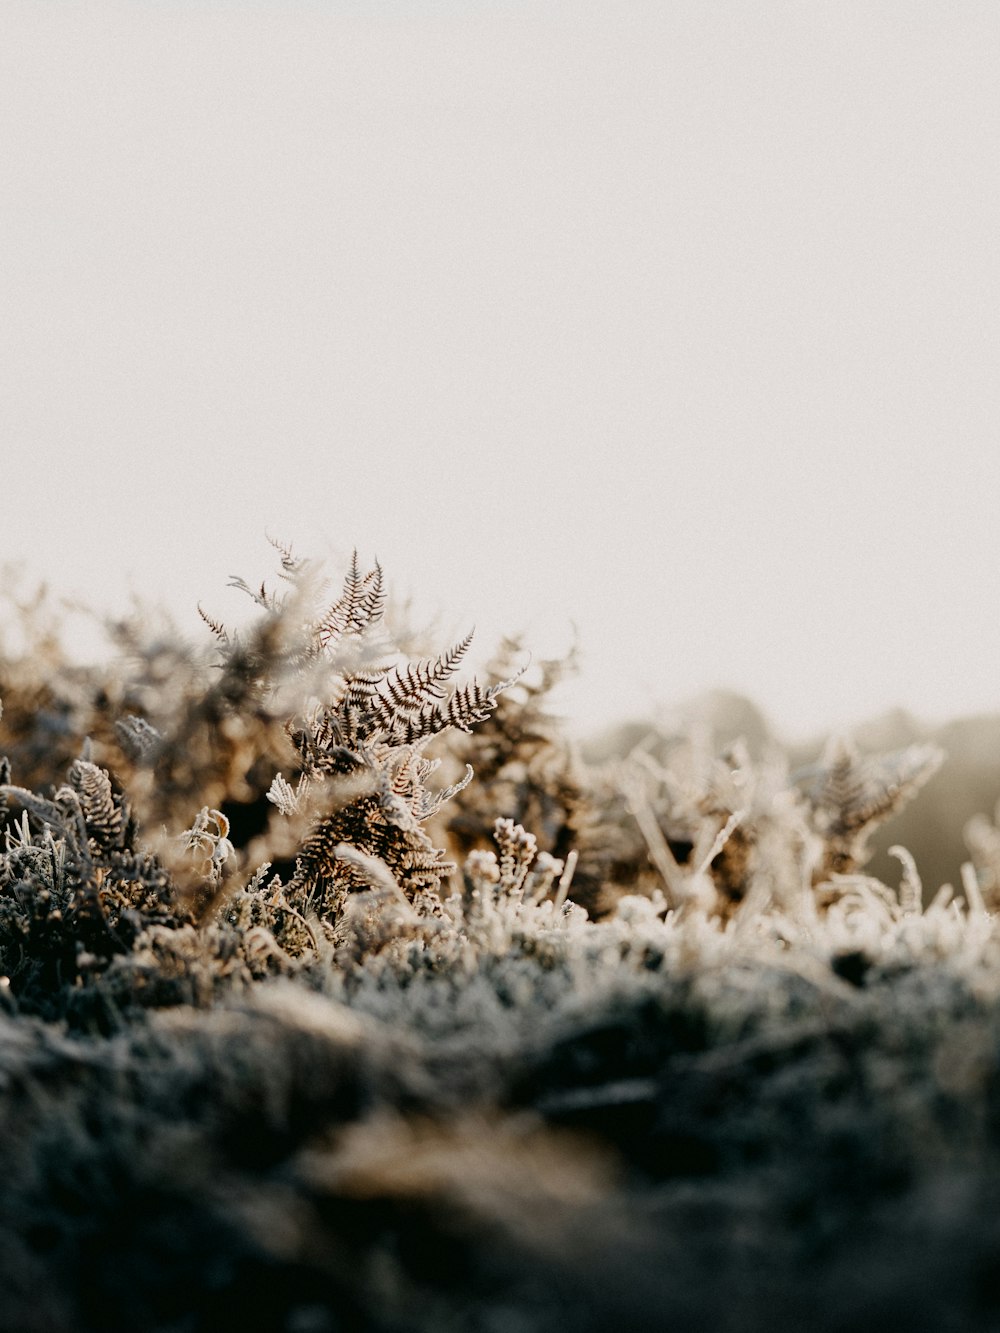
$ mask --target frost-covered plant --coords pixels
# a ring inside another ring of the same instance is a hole
[[[471,643],[471,635],[437,657],[409,662],[380,631],[386,597],[379,565],[363,574],[354,556],[339,597],[330,601],[318,570],[280,546],[282,592],[233,580],[255,602],[257,617],[244,631],[232,631],[203,612],[218,645],[215,663],[177,643],[145,638],[135,625],[117,625],[118,642],[129,645],[136,665],[122,700],[133,708],[117,720],[117,756],[129,799],[90,758],[90,741],[69,769],[69,780],[48,796],[12,783],[9,763],[0,774],[0,813],[6,818],[6,847],[0,868],[0,960],[21,1000],[58,1013],[118,956],[148,952],[149,930],[203,927],[207,973],[230,976],[235,956],[240,977],[289,968],[291,959],[336,937],[337,922],[351,894],[369,888],[365,867],[375,858],[406,898],[435,889],[453,868],[423,826],[472,776],[435,791],[428,781],[440,762],[423,754],[428,744],[447,730],[466,732],[490,713],[507,683],[450,685]],[[258,836],[237,845],[231,820],[255,802],[269,809]],[[129,966],[119,961],[115,976],[120,984]],[[288,873],[267,873],[276,858]]]
[[[165,634],[118,626],[132,669],[82,672],[47,769],[40,740],[68,689],[56,654],[49,695],[37,692],[30,664],[0,664],[9,701],[0,771],[0,1276],[4,1326],[28,1329],[352,1328],[417,1333],[665,1327],[792,1330],[994,1328],[1000,965],[995,828],[975,824],[960,899],[924,886],[908,851],[886,884],[865,871],[869,832],[917,792],[939,757],[918,747],[867,758],[837,741],[814,767],[789,775],[783,759],[682,734],[600,770],[579,764],[544,711],[544,692],[453,684],[469,643],[411,661],[385,633],[382,571],[353,565],[335,597],[316,569],[281,547],[280,591],[238,583],[256,610],[239,633],[206,615],[215,643],[212,658]]]
[[[824,858],[821,872],[848,873],[864,865],[869,856],[869,841],[873,831],[906,804],[937,771],[945,756],[936,745],[913,745],[882,755],[864,758],[851,741],[836,735],[830,741],[818,766],[806,775],[805,789],[812,823],[824,841]]]
[[[190,913],[162,863],[142,847],[126,799],[113,789],[109,774],[86,758],[71,764],[67,780],[50,799],[8,782],[0,783],[0,796],[7,812],[3,853],[0,857],[0,962],[15,992],[28,1007],[49,1014],[58,1013],[73,997],[73,990],[133,947],[146,926],[182,927],[191,921]]]
[[[567,739],[549,701],[552,691],[577,668],[574,650],[565,657],[535,661],[520,675],[518,665],[526,656],[522,640],[508,637],[486,669],[492,679],[512,684],[497,700],[496,709],[470,734],[457,738],[451,749],[454,760],[472,767],[477,778],[450,802],[443,821],[450,844],[459,857],[486,843],[499,813],[532,830],[542,850],[563,860],[577,845],[588,802],[586,771],[575,746]]]
[[[941,764],[942,754],[935,746],[913,746],[886,755],[863,757],[849,741],[835,736],[818,764],[790,776],[784,755],[774,749],[756,762],[740,741],[714,754],[703,732],[695,728],[675,739],[660,758],[641,743],[623,760],[605,769],[603,780],[607,793],[603,823],[633,824],[632,845],[620,844],[615,871],[622,890],[650,892],[655,884],[675,907],[690,905],[727,917],[745,904],[758,911],[772,903],[783,908],[824,884],[832,875],[855,872],[868,861],[870,834],[910,800]]]

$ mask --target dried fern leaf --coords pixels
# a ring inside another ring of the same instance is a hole
[[[88,836],[101,848],[109,848],[120,843],[123,830],[123,816],[121,806],[116,804],[108,772],[85,760],[77,760],[70,766],[69,777],[71,786],[78,796]]]

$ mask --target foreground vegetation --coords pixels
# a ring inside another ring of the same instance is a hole
[[[27,1330],[509,1330],[645,1328],[988,1330],[1000,1319],[1000,931],[1000,832],[983,816],[972,827],[959,893],[922,884],[911,855],[898,847],[892,885],[865,874],[874,836],[933,776],[942,754],[930,744],[865,755],[840,738],[793,772],[781,754],[736,743],[718,754],[703,734],[656,736],[602,766],[585,764],[546,710],[561,663],[531,664],[517,643],[504,644],[486,681],[461,680],[469,639],[435,653],[390,623],[381,570],[352,565],[336,597],[313,566],[280,547],[277,588],[242,586],[254,602],[251,622],[235,632],[206,613],[208,649],[192,649],[137,622],[114,626],[120,652],[115,668],[73,667],[48,635],[0,661],[0,1118],[0,1327]]]

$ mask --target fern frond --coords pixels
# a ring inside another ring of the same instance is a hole
[[[352,551],[351,566],[345,578],[343,595],[345,632],[358,628],[360,623],[360,614],[364,591],[364,580],[360,573],[357,548]]]
[[[295,789],[279,771],[274,778],[266,794],[267,800],[274,804],[283,815],[290,816],[297,814],[302,802],[310,787],[311,781],[307,773],[300,774]]]
[[[291,546],[273,537],[269,534],[265,534],[267,542],[278,552],[281,565],[281,576],[292,580],[301,573],[308,563],[304,558],[295,556]]]
[[[359,611],[359,617],[362,622],[362,628],[366,628],[376,623],[384,613],[386,601],[386,594],[382,567],[376,558],[374,568],[366,574],[362,584],[363,594]]]
[[[321,644],[325,646],[346,636],[361,634],[381,617],[384,606],[384,597],[381,567],[376,563],[375,569],[362,576],[355,547],[340,598],[331,606],[316,626],[316,634]]]
[[[230,636],[223,623],[217,620],[206,612],[199,602],[196,608],[201,619],[208,627],[213,634],[220,642],[224,646],[230,646]]]
[[[412,717],[428,704],[433,704],[445,697],[444,684],[457,670],[472,643],[474,631],[470,631],[464,638],[435,659],[426,659],[396,667],[385,682],[382,692],[388,706],[385,711],[387,720],[400,714]]]
[[[351,866],[370,889],[375,890],[398,902],[402,908],[409,909],[409,905],[402,891],[385,862],[380,858],[359,852],[357,848],[342,842],[333,849],[333,855],[336,860]]]
[[[229,579],[227,585],[244,593],[252,599],[256,605],[269,612],[273,613],[280,609],[280,604],[276,596],[268,591],[266,584],[263,580],[257,589],[253,588],[246,580],[239,576],[233,574]]]
[[[840,737],[831,740],[823,759],[823,770],[812,794],[813,807],[827,816],[832,830],[847,833],[882,822],[909,800],[939,767],[944,755],[935,745],[913,745],[897,751],[873,758],[862,757],[854,745]]]
[[[385,680],[383,687],[383,714],[388,725],[399,715],[412,716],[428,703],[444,698],[445,691],[432,677],[429,662],[424,661],[395,667]]]
[[[824,870],[847,873],[864,863],[870,833],[910,801],[941,765],[944,756],[940,748],[932,744],[913,745],[879,756],[863,757],[852,742],[842,737],[833,737],[827,746],[816,777],[808,793],[814,825],[825,841],[827,849]]]
[[[81,759],[74,762],[69,769],[69,778],[71,786],[78,796],[88,837],[102,848],[109,848],[120,843],[124,823],[122,809],[115,801],[109,774],[94,764]]]
[[[371,669],[352,672],[347,679],[347,693],[346,698],[349,706],[361,709],[366,709],[374,698],[385,675],[385,669]]]
[[[465,732],[470,732],[475,724],[484,720],[494,709],[497,696],[510,682],[484,688],[477,681],[473,681],[455,690],[440,712],[442,723],[441,729],[450,726]]]
[[[475,630],[473,627],[465,637],[428,664],[428,680],[435,685],[443,684],[454,674],[464,659],[473,641]]]
[[[473,779],[474,771],[471,765],[467,764],[463,777],[437,793],[430,793],[423,791],[415,803],[414,811],[417,818],[422,820],[431,818],[449,801],[464,790]]]
[[[413,745],[427,740],[443,730],[447,723],[443,721],[439,707],[433,704],[427,704],[416,715],[399,717],[392,723],[389,735],[392,744]]]

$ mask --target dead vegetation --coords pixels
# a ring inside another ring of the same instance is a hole
[[[114,627],[129,670],[73,667],[48,633],[38,655],[0,659],[0,1082],[4,1327],[23,1329],[331,1329],[876,1328],[891,1316],[915,1329],[990,1329],[997,1318],[995,1197],[1000,1190],[1000,932],[995,921],[1000,836],[985,815],[971,825],[960,890],[924,884],[904,847],[892,884],[866,873],[873,833],[914,798],[942,760],[927,743],[867,755],[841,737],[795,770],[777,749],[716,748],[698,728],[640,740],[623,757],[587,764],[550,715],[547,698],[565,663],[529,664],[520,643],[503,645],[484,682],[460,678],[470,639],[414,660],[386,631],[383,571],[353,563],[335,594],[316,567],[280,546],[278,587],[244,585],[254,615],[237,631],[206,613],[210,651],[153,635],[138,621]]]

